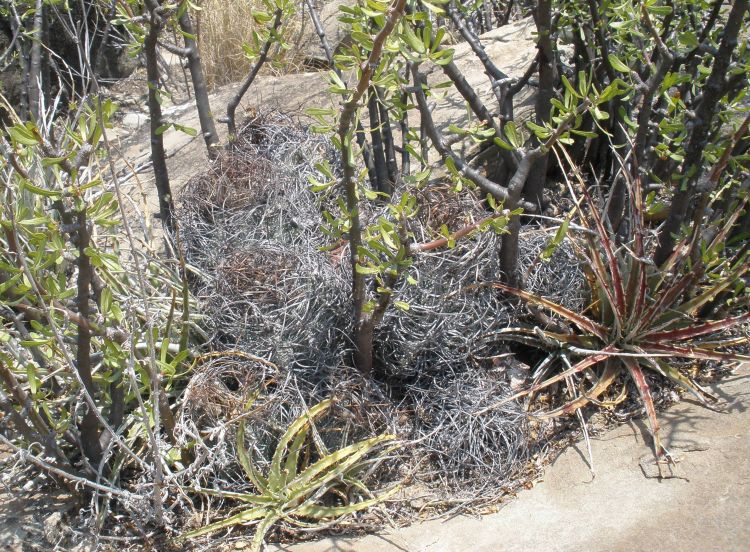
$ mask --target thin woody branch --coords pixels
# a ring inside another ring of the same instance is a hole
[[[412,70],[415,86],[415,95],[421,118],[428,138],[445,163],[448,158],[452,161],[460,173],[472,182],[484,192],[489,194],[499,201],[506,201],[510,198],[508,189],[492,181],[473,168],[447,146],[445,141],[435,124],[428,105],[424,88],[426,84],[425,76],[420,72],[415,64]],[[526,211],[535,212],[537,208],[533,204],[525,202],[521,205]]]
[[[374,70],[378,67],[384,44],[387,38],[393,31],[405,10],[406,0],[394,0],[387,12],[384,26],[375,37],[371,52],[360,68],[361,73],[355,89],[343,106],[339,123],[338,134],[342,151],[343,166],[342,187],[345,191],[347,208],[349,212],[350,224],[349,234],[350,242],[350,255],[353,284],[352,292],[353,298],[355,348],[355,363],[358,369],[364,373],[370,373],[372,369],[372,341],[374,326],[372,318],[365,320],[363,314],[366,298],[365,278],[357,269],[359,262],[359,249],[362,245],[362,230],[359,212],[359,203],[356,182],[354,176],[355,169],[349,161],[352,144],[352,126],[357,108],[368,89]]]
[[[262,47],[258,57],[252,68],[240,87],[227,105],[227,122],[230,140],[236,139],[236,110],[245,94],[254,81],[260,70],[266,61],[270,50],[274,42],[274,35],[281,26],[282,20],[283,10],[279,7],[275,12],[271,31],[269,36]]]
[[[448,246],[451,241],[456,241],[468,236],[477,230],[482,226],[490,222],[509,215],[508,209],[503,211],[486,217],[475,223],[463,227],[453,233],[448,237],[441,238],[428,242],[410,245],[410,252],[414,254],[439,249]]]

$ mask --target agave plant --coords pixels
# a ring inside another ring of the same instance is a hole
[[[575,363],[568,362],[560,372],[501,401],[497,405],[536,393],[558,382],[568,382],[572,396],[568,402],[541,415],[551,417],[573,413],[590,403],[600,404],[599,399],[625,372],[633,381],[647,413],[657,461],[670,460],[669,453],[660,442],[658,421],[646,372],[655,373],[670,380],[690,392],[704,405],[715,398],[669,361],[675,358],[723,361],[748,361],[750,357],[722,350],[739,341],[726,339],[722,333],[750,319],[750,312],[724,319],[707,321],[700,318],[700,312],[722,293],[736,285],[747,274],[750,267],[747,254],[717,262],[717,255],[704,254],[719,250],[746,203],[739,207],[710,243],[704,244],[703,255],[696,253],[699,242],[697,231],[686,238],[662,267],[657,267],[647,258],[647,235],[640,182],[635,179],[629,181],[632,241],[619,247],[594,206],[589,215],[581,214],[584,238],[578,249],[586,261],[592,304],[585,312],[577,313],[537,295],[499,283],[493,285],[535,307],[551,312],[564,322],[565,329],[556,331],[522,328],[508,328],[503,337],[547,349],[554,348],[559,356],[577,358]],[[590,383],[586,388],[571,389],[572,378],[585,372]],[[587,204],[594,204],[583,189]]]
[[[300,527],[313,527],[316,523],[337,521],[341,517],[363,510],[386,500],[399,490],[397,486],[378,496],[359,502],[335,506],[321,505],[320,501],[323,496],[344,484],[359,490],[361,494],[370,494],[363,482],[356,478],[364,457],[396,438],[392,435],[384,434],[352,444],[333,452],[319,450],[321,458],[311,464],[306,463],[309,437],[315,420],[327,412],[334,402],[329,399],[321,402],[311,408],[292,423],[281,438],[274,452],[267,474],[262,474],[245,446],[245,424],[240,422],[237,437],[237,452],[239,462],[257,493],[244,493],[200,488],[197,492],[235,500],[249,506],[226,518],[181,535],[178,540],[185,540],[239,525],[257,525],[250,547],[253,552],[259,551],[269,530],[278,522],[285,521]],[[336,496],[346,496],[344,492]]]

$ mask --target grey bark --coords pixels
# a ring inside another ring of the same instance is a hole
[[[179,18],[179,23],[184,39],[186,49],[188,66],[190,72],[202,134],[206,145],[209,159],[216,158],[219,141],[209,100],[206,82],[198,47],[194,37],[195,33],[189,12],[186,8]]]
[[[40,120],[41,96],[44,84],[41,80],[42,78],[42,48],[43,40],[44,4],[42,0],[36,0],[33,22],[32,33],[32,42],[30,54],[28,81],[28,92],[29,114],[32,121],[38,124]]]
[[[163,26],[163,23],[159,14],[160,7],[157,0],[147,0],[146,3],[149,10],[150,22],[149,30],[144,40],[144,52],[146,59],[148,90],[148,104],[150,119],[150,134],[151,156],[155,180],[159,201],[160,218],[170,232],[174,231],[174,204],[172,196],[163,138],[160,128],[162,124],[162,112],[158,97],[160,77],[157,53],[158,38]]]

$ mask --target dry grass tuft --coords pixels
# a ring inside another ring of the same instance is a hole
[[[252,11],[261,8],[255,0],[200,0],[199,4],[202,9],[195,14],[199,48],[208,85],[213,88],[242,80],[247,75],[253,64],[244,53],[243,44],[251,44],[253,31],[259,30],[253,19]],[[285,52],[277,48],[272,49],[269,61],[260,72],[275,74],[285,74],[299,72],[303,65],[300,48],[295,47],[303,24],[309,24],[302,19],[304,14],[298,12],[294,17],[284,22],[283,35],[285,40],[294,46]]]
[[[276,250],[269,248],[244,249],[234,252],[217,266],[217,289],[220,293],[246,297],[252,297],[253,302],[264,303],[282,302],[293,290],[293,271],[298,268],[299,260],[282,250]]]
[[[418,219],[422,226],[428,230],[425,237],[428,240],[441,233],[441,227],[446,226],[451,232],[455,232],[486,217],[489,212],[477,193],[467,189],[457,194],[452,183],[441,183],[436,185],[430,185],[420,189],[415,192],[419,206]]]
[[[340,408],[316,426],[329,450],[385,429],[401,436],[409,442],[382,469],[398,468],[380,481],[400,479],[407,470],[438,499],[459,494],[457,507],[477,507],[506,493],[535,448],[523,410],[514,404],[479,418],[473,415],[512,392],[514,372],[503,363],[513,352],[497,336],[524,313],[491,285],[498,277],[501,235],[486,231],[460,241],[453,248],[428,252],[417,257],[409,271],[416,283],[405,281],[396,289],[397,298],[409,304],[409,310],[390,309],[375,335],[378,379],[368,380],[347,366],[350,355],[350,286],[345,267],[329,254],[330,238],[320,232],[326,200],[310,192],[307,176],[319,177],[314,168],[316,161],[329,158],[337,166],[335,152],[327,141],[279,113],[260,113],[243,122],[232,150],[187,184],[179,212],[187,261],[203,275],[195,290],[213,327],[212,345],[218,350],[232,349],[266,359],[279,367],[274,373],[251,359],[223,359],[206,366],[184,403],[181,425],[187,436],[203,436],[201,471],[209,488],[246,485],[234,460],[234,418],[247,390],[255,391],[262,383],[264,399],[244,418],[255,458],[267,463],[284,429],[310,405],[330,396],[338,397]],[[547,231],[534,231],[521,234],[521,257],[531,289],[555,300],[586,306],[585,277],[568,241],[563,242],[546,264],[538,261],[551,236]],[[420,210],[411,230],[423,241],[433,238],[444,223],[453,231],[488,214],[482,200],[468,190],[456,195],[448,186],[433,186],[418,192]],[[205,191],[256,189],[237,203]],[[274,176],[258,178],[246,166],[271,164]],[[376,220],[384,207],[375,205],[360,214],[365,222]]]
[[[250,157],[234,155],[224,150],[206,172],[193,179],[183,192],[183,199],[207,222],[214,222],[214,211],[225,212],[235,212],[266,202],[269,187],[273,185],[278,175],[271,162],[260,157]]]

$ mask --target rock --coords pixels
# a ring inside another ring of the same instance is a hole
[[[163,115],[166,117],[177,117],[189,111],[193,108],[192,102],[186,102],[186,103],[175,105],[168,107],[163,110]]]
[[[510,357],[505,360],[506,371],[512,392],[518,392],[524,389],[530,375],[531,370],[529,365],[520,361],[513,357]]]
[[[62,512],[54,512],[45,519],[43,527],[44,537],[47,542],[52,545],[57,545],[63,537],[62,524]]]
[[[148,123],[148,116],[145,114],[137,112],[132,112],[124,115],[122,122],[122,126],[133,130],[137,130],[143,126]]]

